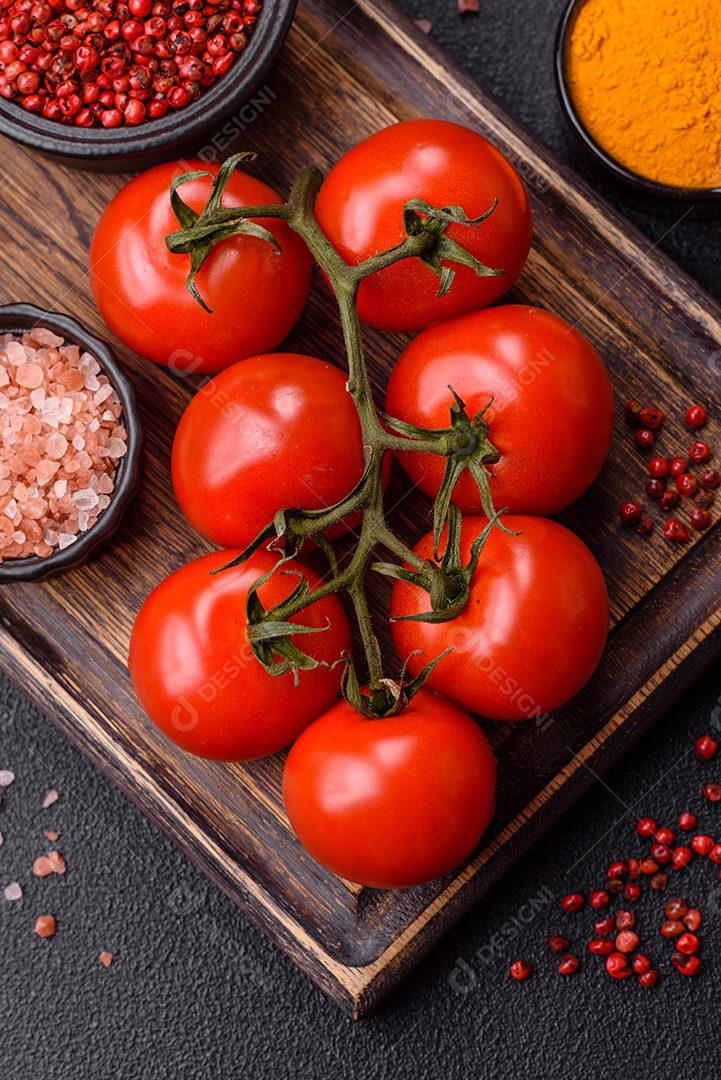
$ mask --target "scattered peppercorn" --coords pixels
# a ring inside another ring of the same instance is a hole
[[[615,940],[616,949],[620,952],[626,954],[632,953],[638,947],[639,939],[636,933],[630,930],[624,930],[619,933]]]
[[[721,843],[717,844],[714,844],[709,851],[708,855],[711,861],[717,864],[721,864]]]
[[[721,801],[721,785],[714,783],[710,783],[702,786],[702,793],[706,799],[714,803]]]
[[[638,981],[641,986],[646,987],[653,987],[659,979],[659,971],[652,969],[640,975],[639,976]]]
[[[651,478],[656,479],[663,479],[669,474],[669,465],[665,458],[657,457],[651,460],[648,464],[648,472]]]
[[[688,846],[679,846],[673,850],[671,858],[671,865],[674,870],[678,870],[687,867],[693,859],[693,852]]]
[[[617,979],[623,979],[629,977],[633,972],[629,966],[627,956],[621,952],[615,951],[606,958],[606,969],[609,975]]]
[[[689,910],[686,901],[680,898],[676,898],[668,901],[665,907],[664,912],[668,919],[675,920],[681,919]]]
[[[711,452],[708,444],[702,441],[694,441],[689,448],[688,455],[689,460],[697,464],[705,463],[711,458]]]
[[[701,478],[701,482],[704,488],[711,490],[717,489],[721,484],[721,475],[718,471],[711,469],[703,473]]]
[[[633,911],[619,910],[616,917],[616,926],[618,930],[630,930],[635,925],[635,915]]]
[[[650,970],[651,970],[651,960],[644,954],[639,953],[632,959],[631,964],[633,971],[637,974],[644,974]]]
[[[628,869],[626,863],[622,861],[616,861],[607,869],[607,876],[608,880],[624,878],[628,873]]]
[[[682,920],[684,924],[689,931],[696,932],[700,927],[702,923],[702,917],[700,912],[698,909],[692,908],[683,916]]]
[[[517,981],[523,981],[528,978],[532,971],[532,967],[530,963],[524,960],[518,960],[511,964],[510,973],[513,979]]]
[[[696,430],[704,426],[709,418],[706,409],[700,405],[692,405],[687,410],[685,414],[685,421],[687,426],[692,430]]]
[[[580,893],[566,895],[560,902],[560,905],[563,910],[569,912],[577,912],[584,906],[584,898]]]
[[[634,902],[640,898],[641,894],[641,889],[639,885],[634,883],[627,883],[624,888],[623,895],[624,900]]]
[[[555,953],[560,953],[565,952],[568,948],[570,943],[566,938],[559,936],[551,936],[546,940],[551,950]]]
[[[688,469],[688,460],[678,455],[671,458],[669,465],[669,473],[673,478],[677,478],[686,473]]]
[[[629,401],[625,407],[625,417],[628,424],[633,427],[638,426],[639,420],[639,415],[643,407],[638,403],[634,401]]]
[[[710,735],[703,735],[696,740],[695,747],[696,754],[699,759],[708,761],[714,757],[717,751],[718,744]]]
[[[674,938],[679,936],[685,929],[679,920],[669,919],[662,924],[660,930],[661,935],[666,938]]]
[[[705,834],[701,834],[693,837],[691,841],[691,847],[698,855],[705,856],[709,856],[712,852],[714,848],[714,839],[710,836]],[[718,845],[719,855],[718,861],[721,862],[721,845]]]
[[[619,518],[622,524],[628,525],[637,523],[641,518],[643,514],[642,508],[639,504],[629,500],[621,505],[619,512]]]
[[[664,415],[660,410],[652,408],[642,408],[638,415],[638,423],[644,428],[655,430],[663,423]]]
[[[560,974],[565,975],[572,974],[578,971],[580,963],[577,957],[571,954],[566,954],[562,959],[559,965],[559,970]]]
[[[657,843],[652,846],[651,853],[652,858],[658,863],[662,865],[671,861],[671,851],[666,845]]]
[[[639,428],[634,435],[634,440],[637,446],[643,449],[649,449],[653,447],[654,443],[654,439],[653,432],[647,428]]]
[[[650,876],[654,875],[658,872],[659,868],[658,864],[652,858],[644,858],[639,861],[640,870],[642,874]]]
[[[673,830],[667,827],[663,827],[656,830],[655,838],[658,843],[669,846],[673,844],[675,837]]]
[[[608,936],[617,929],[616,925],[616,921],[614,917],[610,916],[602,920],[597,921],[594,925],[595,933],[600,936]]]
[[[597,909],[608,906],[610,899],[608,893],[604,890],[599,890],[591,893],[589,899],[590,904],[592,908]]]
[[[690,473],[684,473],[676,478],[676,487],[683,498],[692,498],[698,491],[698,482],[695,476]]]
[[[636,826],[638,834],[643,837],[654,837],[658,829],[657,823],[651,818],[643,818],[638,821]]]
[[[668,884],[668,874],[661,872],[654,875],[651,879],[651,888],[656,891],[664,891]]]
[[[696,815],[687,811],[680,814],[679,819],[679,827],[684,831],[691,831],[696,828],[697,822]]]
[[[676,490],[669,490],[671,491],[666,491],[659,501],[659,507],[665,511],[674,509],[680,505],[681,498]]]
[[[690,539],[690,532],[688,528],[676,519],[671,518],[665,523],[663,531],[666,538],[672,542],[685,543]]]
[[[696,953],[700,946],[700,942],[697,936],[693,933],[685,932],[678,937],[676,941],[676,947],[678,951],[685,955],[692,955]]]
[[[646,494],[655,501],[659,501],[667,489],[664,479],[658,479],[650,478],[645,485]]]
[[[685,956],[680,953],[674,953],[671,958],[671,961],[679,972],[683,975],[692,977],[698,974],[702,968],[702,964],[698,956]]]
[[[605,956],[615,951],[615,945],[607,938],[600,937],[589,942],[589,951],[595,955]]]
[[[638,523],[635,528],[636,533],[640,535],[649,535],[653,532],[654,526],[653,520],[649,517],[644,515]]]
[[[691,513],[690,518],[691,525],[698,531],[704,531],[709,528],[712,522],[711,516],[708,510],[706,509],[695,508]]]

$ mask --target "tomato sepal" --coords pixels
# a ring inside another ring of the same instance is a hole
[[[344,698],[355,711],[369,719],[384,719],[398,714],[404,710],[412,699],[423,687],[437,665],[452,649],[448,648],[423,667],[416,677],[409,682],[405,683],[406,664],[404,664],[399,681],[386,678],[381,679],[378,684],[365,693],[361,687],[353,661],[349,659],[341,681],[341,691]]]
[[[191,266],[186,281],[186,287],[195,300],[211,315],[214,309],[206,304],[197,287],[196,276],[217,243],[236,235],[249,235],[268,242],[278,255],[282,254],[282,248],[275,236],[268,230],[248,218],[267,215],[268,208],[244,207],[240,218],[236,207],[225,211],[222,205],[222,198],[234,171],[241,162],[252,162],[257,156],[255,152],[244,151],[231,156],[222,164],[216,176],[207,171],[199,170],[185,173],[173,179],[170,188],[171,208],[182,229],[166,237],[166,245],[172,254],[190,254]],[[212,181],[212,192],[200,215],[183,201],[177,189],[185,184],[204,177],[210,177]]]
[[[471,269],[479,276],[499,276],[505,274],[505,270],[492,268],[484,264],[454,240],[444,234],[451,223],[477,228],[491,215],[498,205],[497,197],[486,212],[473,219],[469,219],[461,206],[434,207],[423,199],[413,198],[406,203],[404,209],[404,226],[408,236],[426,235],[432,239],[431,247],[417,256],[440,278],[437,298],[442,298],[450,291],[456,272],[442,264],[442,260],[458,263]]]

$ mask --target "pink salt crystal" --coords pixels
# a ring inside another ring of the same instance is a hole
[[[39,435],[42,431],[42,424],[39,418],[33,414],[29,414],[24,417],[22,430],[27,433],[33,435]]]
[[[64,550],[73,544],[77,539],[77,534],[59,534],[58,546],[60,550]]]
[[[48,457],[56,460],[61,459],[66,452],[68,447],[68,442],[64,435],[57,432],[50,436],[47,440],[45,448],[45,452]]]
[[[34,862],[32,870],[33,875],[37,877],[42,878],[49,876],[53,873],[53,868],[48,858],[44,857],[39,857]]]
[[[44,517],[48,508],[48,504],[46,500],[41,498],[35,498],[27,501],[23,506],[23,511],[24,516],[32,520],[38,520]]]
[[[25,350],[21,343],[16,341],[11,341],[5,348],[4,352],[10,365],[16,367],[24,363],[26,358]]]
[[[44,542],[36,543],[33,549],[33,553],[37,556],[42,558],[52,554],[53,548]]]
[[[59,839],[59,834],[54,831],[45,830],[44,833],[45,837],[50,841],[54,843]]]
[[[4,897],[6,901],[17,901],[21,899],[23,895],[22,889],[19,883],[15,882],[12,882],[4,888]]]
[[[53,789],[48,792],[43,801],[42,805],[44,809],[46,809],[53,805],[58,800],[59,796],[57,790]]]
[[[111,438],[107,447],[108,455],[113,459],[117,459],[123,456],[127,453],[127,445],[124,440],[116,438]]]
[[[0,787],[7,787],[11,785],[15,779],[15,775],[12,771],[8,770],[0,770]]]
[[[47,860],[51,866],[54,873],[61,875],[65,874],[66,870],[66,864],[62,855],[56,851],[52,850],[48,852]]]
[[[60,376],[59,374],[58,380],[66,389],[75,391],[80,390],[84,387],[85,381],[85,375],[74,367],[67,367]]]
[[[13,491],[13,497],[20,503],[27,501],[28,495],[28,490],[25,484],[21,483],[17,483]]]
[[[4,365],[0,361],[0,386],[8,385],[10,378],[6,370]]]
[[[59,462],[43,459],[36,468],[36,479],[39,486],[44,487],[51,481],[60,467]]]
[[[42,367],[37,364],[29,364],[25,363],[18,366],[15,378],[17,384],[32,389],[37,389],[43,383],[44,377],[44,373]]]
[[[109,968],[113,961],[113,954],[106,951],[104,951],[99,954],[99,959],[101,963],[105,968]]]
[[[66,494],[68,481],[65,479],[60,479],[55,482],[53,490],[55,495],[59,498],[61,498]]]
[[[47,328],[42,326],[36,326],[30,330],[28,336],[29,340],[37,345],[56,349],[60,347],[64,344],[64,340]]]

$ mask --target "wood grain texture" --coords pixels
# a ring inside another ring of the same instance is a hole
[[[721,651],[721,528],[717,525],[690,545],[671,547],[658,533],[644,540],[615,526],[617,504],[641,486],[645,464],[632,450],[620,414],[611,457],[591,492],[560,517],[592,547],[606,575],[611,596],[612,629],[606,653],[593,680],[545,726],[485,725],[498,755],[500,784],[497,814],[484,843],[467,865],[438,883],[397,893],[360,889],[332,877],[307,856],[289,831],[280,796],[282,755],[245,766],[221,766],[190,758],[165,741],[147,722],[134,699],[125,664],[130,627],[142,600],[165,575],[209,548],[184,522],[171,494],[168,456],[175,425],[192,391],[191,381],[176,378],[118,347],[136,382],[149,439],[143,490],[113,545],[89,566],[40,586],[8,585],[0,595],[0,665],[118,785],[329,994],[351,1015],[364,1015],[566,810]],[[704,401],[714,414],[707,437],[719,445],[720,310],[702,291],[600,200],[573,172],[516,125],[386,0],[354,6],[347,0],[304,0],[258,118],[221,150],[259,150],[258,174],[285,193],[299,168],[312,162],[325,170],[357,140],[395,119],[432,115],[465,122],[492,138],[514,161],[528,184],[536,220],[532,256],[510,298],[548,306],[581,328],[605,357],[620,406],[629,396],[662,403],[668,415],[660,446],[670,451],[689,442],[680,417],[690,400]],[[86,281],[87,250],[97,217],[125,178],[70,171],[3,140],[0,200],[0,298],[70,311],[98,332],[102,328]],[[307,309],[287,346],[340,362],[343,348],[331,298],[317,280]],[[390,492],[395,527],[409,540],[428,528],[428,505],[394,472]],[[405,340],[368,332],[368,352],[379,402],[390,365]],[[374,614],[381,621],[383,589],[374,598]]]

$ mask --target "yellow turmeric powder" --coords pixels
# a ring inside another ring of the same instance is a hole
[[[677,187],[707,189],[721,186],[721,0],[586,0],[572,26],[567,55],[567,71],[570,90],[579,117],[594,140],[608,154],[631,171],[652,180]]]

